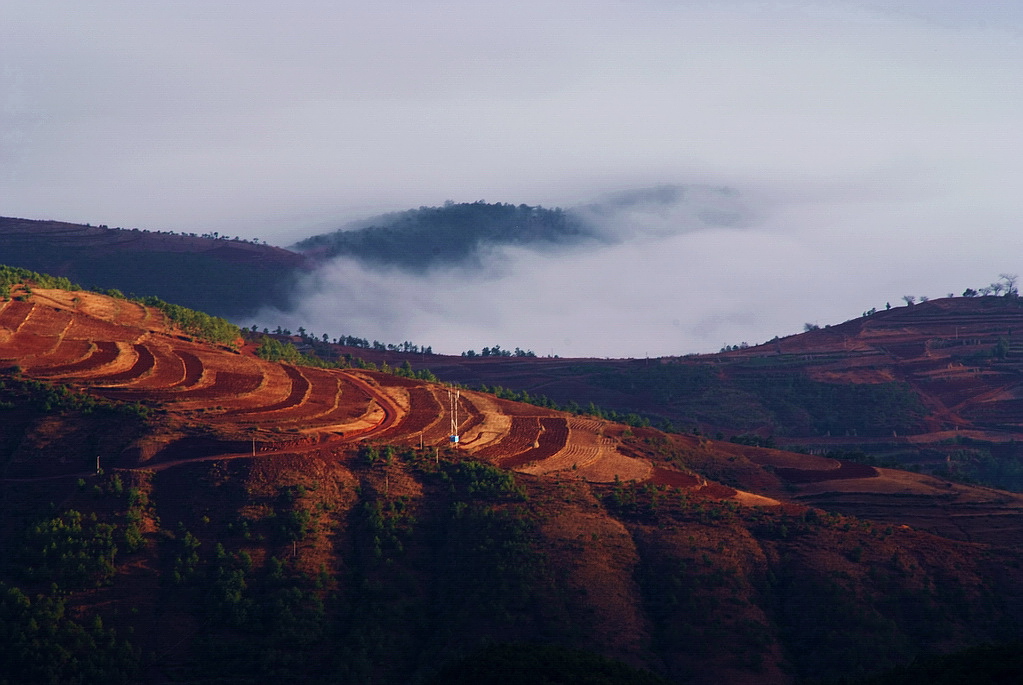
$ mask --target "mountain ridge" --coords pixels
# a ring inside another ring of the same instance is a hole
[[[115,289],[138,295],[155,295],[180,304],[222,316],[237,316],[273,304],[284,307],[293,293],[295,279],[309,267],[303,256],[281,248],[225,237],[97,226],[48,221],[0,217],[0,262],[69,279],[92,288]]]

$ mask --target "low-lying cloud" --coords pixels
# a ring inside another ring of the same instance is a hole
[[[395,344],[407,340],[450,354],[492,346],[529,348],[542,355],[613,357],[661,356],[714,351],[727,344],[756,343],[802,331],[805,323],[828,325],[856,317],[869,308],[900,305],[902,294],[937,297],[988,283],[1013,265],[993,262],[983,237],[1001,235],[997,212],[977,212],[958,206],[955,194],[911,188],[786,188],[712,190],[698,186],[617,196],[647,199],[640,201],[593,203],[585,210],[605,223],[602,230],[615,239],[553,251],[501,246],[484,253],[481,269],[442,268],[416,275],[392,268],[375,270],[348,258],[334,259],[304,281],[292,312],[268,311],[248,323],[306,330],[335,337],[344,333]],[[962,246],[962,221],[971,215],[987,227],[975,231],[981,242],[972,249]],[[1023,239],[1016,239],[1008,249],[1023,247]]]
[[[989,283],[1002,271],[1017,271],[1023,206],[1017,180],[1023,175],[1023,91],[1018,72],[1023,59],[1023,10],[1018,3],[916,0],[769,0],[481,3],[458,0],[418,3],[249,2],[97,3],[84,13],[71,3],[7,0],[0,28],[0,208],[4,215],[243,236],[285,246],[329,222],[455,200],[579,206],[602,192],[676,182],[704,188],[713,211],[678,202],[632,206],[624,196],[611,217],[587,209],[607,239],[584,248],[535,251],[497,247],[482,256],[479,273],[432,271],[422,276],[369,270],[339,261],[312,278],[294,314],[266,313],[270,323],[398,341],[408,338],[452,352],[496,343],[562,354],[633,355],[702,351],[799,331],[805,322],[827,325],[908,294],[936,296]],[[735,188],[738,212],[712,189]]]

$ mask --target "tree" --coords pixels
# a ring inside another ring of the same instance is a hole
[[[901,298],[906,302],[907,306],[913,306],[916,302],[916,296],[910,295],[905,295]]]
[[[1017,297],[1019,293],[1016,284],[1018,277],[1016,274],[1011,274],[1003,273],[999,275],[1004,287],[1006,297]]]

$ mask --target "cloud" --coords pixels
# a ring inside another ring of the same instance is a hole
[[[854,318],[870,308],[901,304],[902,294],[940,296],[989,283],[1013,265],[990,258],[989,241],[1000,240],[1008,255],[1023,249],[1023,236],[1003,240],[1014,218],[996,211],[978,212],[947,189],[910,184],[903,188],[862,186],[856,189],[844,184],[835,188],[779,187],[711,194],[713,200],[728,199],[728,206],[745,208],[741,221],[693,224],[695,193],[658,191],[652,204],[623,201],[622,228],[612,242],[593,243],[555,252],[501,246],[486,255],[482,269],[441,269],[414,276],[395,269],[371,269],[349,259],[337,259],[315,273],[302,287],[293,312],[265,312],[248,323],[306,329],[333,337],[344,334],[397,343],[407,340],[450,354],[497,344],[564,356],[658,356],[717,351],[723,344],[757,343],[802,331],[804,323],[827,325]],[[960,226],[973,225],[969,247]],[[646,191],[617,196],[621,198],[651,197]]]
[[[556,257],[507,252],[504,270],[487,280],[406,281],[339,265],[337,275],[390,315],[376,323],[366,308],[338,302],[352,318],[344,333],[437,342],[454,338],[438,313],[453,317],[472,337],[451,347],[522,344],[563,353],[636,354],[705,349],[801,329],[803,321],[831,322],[905,294],[934,294],[991,282],[1015,252],[1022,204],[1016,185],[1023,172],[1023,93],[1017,71],[1023,59],[1023,12],[1016,3],[904,0],[545,2],[533,0],[494,6],[457,0],[427,3],[267,2],[99,2],[88,7],[54,0],[9,0],[0,29],[0,155],[0,211],[7,215],[257,237],[282,245],[346,220],[452,200],[572,206],[604,193],[663,184],[736,189],[742,204],[716,214],[689,214],[680,206],[621,208],[606,227],[620,237],[617,244]],[[392,282],[422,291],[401,294]]]
[[[740,227],[752,221],[751,210],[736,190],[728,187],[690,186],[663,184],[654,187],[625,190],[609,194],[595,202],[570,209],[571,214],[599,234],[610,240],[663,237],[676,234],[721,227]]]

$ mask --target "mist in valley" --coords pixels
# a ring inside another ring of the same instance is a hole
[[[540,355],[611,357],[665,356],[718,351],[723,345],[754,344],[801,332],[807,323],[824,326],[855,318],[869,309],[903,305],[902,295],[936,298],[986,285],[998,276],[991,268],[989,241],[1001,240],[1010,255],[1023,246],[1023,239],[1004,240],[1012,219],[988,212],[972,243],[964,246],[957,226],[977,220],[971,209],[957,206],[956,196],[918,187],[805,188],[763,187],[745,190],[729,187],[663,185],[608,195],[568,211],[600,237],[568,244],[521,246],[483,244],[465,262],[437,264],[421,274],[340,257],[327,261],[301,282],[290,311],[268,310],[243,323],[274,329],[277,325],[330,336],[351,335],[388,343],[412,342],[448,355],[495,346],[529,349]]]
[[[562,355],[635,356],[705,352],[839,322],[910,295],[936,297],[988,284],[1002,272],[1017,272],[1020,250],[1023,90],[1017,73],[1023,56],[1023,12],[1011,3],[840,0],[691,2],[523,2],[495,7],[455,0],[432,3],[269,3],[98,3],[84,14],[60,2],[12,0],[0,33],[0,213],[7,216],[227,235],[285,246],[352,221],[422,206],[484,201],[572,208],[595,229],[591,241],[538,247],[494,245],[478,253],[476,263],[439,266],[418,274],[338,258],[306,280],[288,312],[264,312],[250,323],[421,344],[452,353],[497,344]]]

